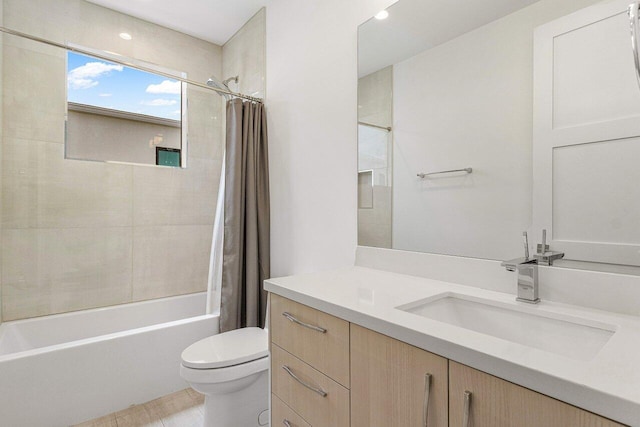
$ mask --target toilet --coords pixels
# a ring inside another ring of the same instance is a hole
[[[265,426],[269,425],[268,396],[268,370],[269,366],[268,347],[268,331],[255,327],[248,327],[219,334],[203,339],[189,346],[183,351],[180,372],[182,378],[187,381],[192,388],[205,396],[204,409],[204,427],[244,427]]]

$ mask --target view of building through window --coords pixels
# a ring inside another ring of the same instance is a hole
[[[161,118],[175,120],[181,120],[181,82],[158,75],[125,66],[112,62],[69,51],[67,57],[67,101],[75,103]]]

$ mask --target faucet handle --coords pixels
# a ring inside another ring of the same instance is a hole
[[[536,255],[542,255],[547,252],[548,252],[550,248],[549,245],[545,245],[543,250],[543,246],[541,244],[537,244],[536,251]]]
[[[546,244],[546,229],[542,229],[542,243],[537,245],[537,251],[536,251],[538,255],[542,255],[546,253],[549,249],[549,245]]]
[[[528,236],[527,231],[523,231],[523,240],[525,255],[525,259],[529,259],[530,257],[528,240]]]
[[[549,266],[553,265],[553,261],[560,259],[564,257],[564,253],[561,252],[551,251],[549,247],[546,243],[546,229],[542,229],[542,243],[537,245],[537,252],[534,257],[539,265]]]
[[[506,268],[506,270],[512,272],[516,271],[518,266],[524,264],[531,263],[535,262],[533,258],[530,258],[529,248],[528,243],[528,236],[527,231],[523,231],[522,235],[524,250],[524,257],[517,258],[501,262],[501,266]]]

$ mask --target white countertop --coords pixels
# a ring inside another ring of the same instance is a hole
[[[640,427],[640,317],[611,313],[599,310],[545,301],[535,305],[516,302],[514,295],[430,279],[359,267],[352,267],[343,270],[270,279],[264,282],[266,290],[304,304],[458,362],[631,426]],[[583,319],[587,322],[600,322],[615,326],[616,332],[592,360],[577,360],[422,317],[395,308],[402,305],[443,293],[452,292],[518,306],[524,304],[527,310],[533,310],[552,315],[567,315]]]

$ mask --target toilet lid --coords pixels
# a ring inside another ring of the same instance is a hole
[[[187,367],[197,369],[209,369],[227,367],[244,363],[268,356],[268,331],[255,327],[249,327],[218,334],[201,340],[187,347],[182,354],[182,364]]]

